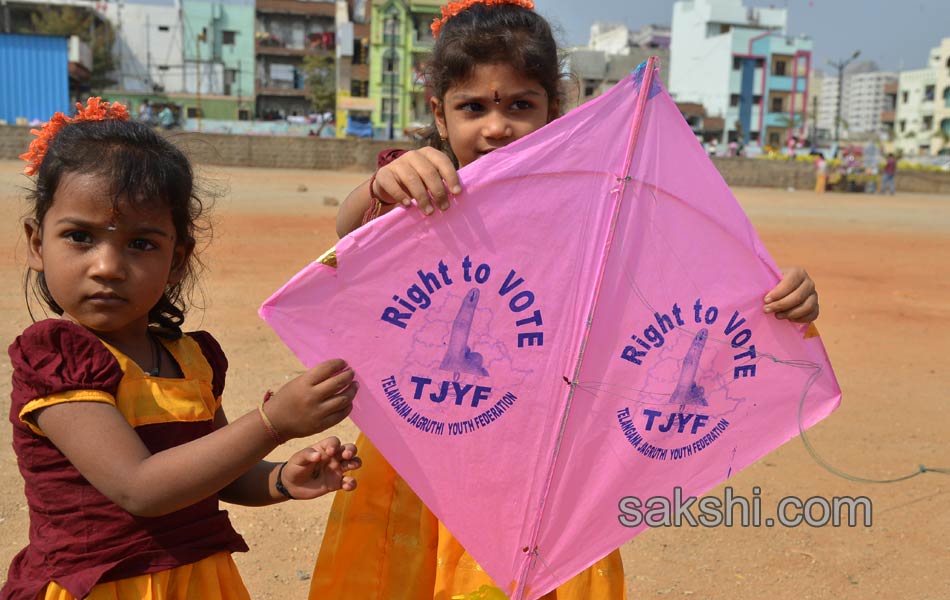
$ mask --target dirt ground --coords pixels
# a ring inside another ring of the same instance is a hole
[[[822,312],[818,324],[843,391],[842,408],[810,432],[810,438],[823,457],[845,472],[877,478],[895,477],[914,471],[919,465],[950,468],[950,363],[950,197],[902,194],[893,197],[829,194],[819,197],[808,191],[737,189],[736,193],[779,265],[804,265],[819,285]],[[763,511],[773,510],[781,496],[869,496],[873,503],[873,526],[849,528],[671,528],[648,531],[623,547],[629,598],[760,598],[781,599],[950,598],[950,477],[932,473],[893,485],[859,484],[834,476],[816,463],[799,440],[793,440],[730,480],[737,494],[752,495],[753,485],[761,488]],[[201,170],[223,193],[215,207],[214,244],[205,252],[204,307],[189,314],[188,327],[208,329],[220,340],[231,362],[225,400],[231,417],[253,409],[266,389],[276,388],[301,369],[295,359],[257,315],[258,305],[301,267],[335,242],[333,198],[341,200],[366,174],[208,167]],[[264,509],[229,507],[235,527],[246,537],[252,552],[235,557],[254,598],[305,598],[331,499],[324,498],[308,503],[288,503]],[[0,340],[11,341],[29,322],[22,290],[24,247],[19,220],[24,213],[22,163],[0,160],[0,277],[9,283],[0,291]],[[12,557],[27,541],[28,518],[21,480],[10,447],[10,426],[0,427],[0,533],[0,582]],[[0,361],[0,397],[9,398],[10,364],[4,352]],[[356,428],[347,421],[333,432],[346,439],[355,439]],[[272,459],[282,459],[304,444],[300,441],[274,451]]]

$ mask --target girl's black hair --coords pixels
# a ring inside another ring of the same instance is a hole
[[[166,206],[171,212],[177,244],[194,248],[197,234],[208,229],[198,225],[205,209],[202,200],[197,196],[192,168],[183,152],[148,126],[140,122],[109,119],[98,121],[83,121],[68,123],[53,138],[35,178],[35,186],[27,196],[33,203],[32,216],[40,228],[46,214],[52,205],[55,192],[66,173],[80,173],[100,176],[111,182],[112,205],[117,211],[122,200],[140,208],[151,209],[157,206]],[[181,280],[173,285],[166,285],[165,293],[149,313],[149,326],[153,331],[172,337],[180,337],[186,309],[194,289],[196,269],[200,264],[194,252],[189,252]],[[63,311],[50,293],[43,274],[27,270],[26,287],[54,313],[62,315]]]
[[[528,78],[537,81],[545,90],[548,96],[551,120],[556,117],[561,104],[561,63],[556,42],[550,26],[546,20],[534,11],[514,4],[497,4],[489,6],[477,3],[446,20],[438,34],[427,70],[427,82],[434,97],[442,102],[449,87],[470,78],[477,66],[488,64],[507,64]],[[423,144],[432,146],[446,153],[457,163],[447,141],[441,139],[436,128],[432,127]]]

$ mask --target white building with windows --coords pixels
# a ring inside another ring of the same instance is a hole
[[[895,135],[896,146],[903,154],[911,156],[950,153],[950,38],[944,38],[939,46],[932,48],[925,68],[900,72],[896,102]]]
[[[707,115],[725,119],[722,142],[738,142],[748,145],[768,145],[783,148],[789,139],[806,137],[807,96],[813,42],[805,36],[791,37],[787,36],[787,9],[744,7],[741,0],[681,0],[674,3],[671,33],[670,93],[677,102],[691,102],[703,104]]]
[[[934,120],[936,127],[936,134],[932,148],[932,153],[950,153],[950,37],[942,39],[940,44],[931,51],[930,63],[935,72],[935,87]]]
[[[912,156],[930,153],[934,128],[934,98],[936,87],[936,71],[933,67],[901,72],[899,76],[895,129],[895,147],[905,155]]]

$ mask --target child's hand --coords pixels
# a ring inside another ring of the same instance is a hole
[[[357,485],[355,478],[344,474],[359,468],[362,464],[360,458],[356,457],[357,449],[354,444],[342,444],[338,438],[330,437],[295,453],[286,463],[281,474],[281,481],[289,493],[296,499],[312,499],[340,489],[351,492]]]
[[[342,359],[333,359],[320,364],[284,385],[265,405],[264,409],[280,436],[286,440],[308,436],[325,430],[343,420],[351,412],[353,399],[358,389],[358,382],[354,381],[354,373]]]
[[[816,320],[819,314],[818,296],[814,282],[802,267],[793,267],[782,270],[783,277],[779,284],[764,297],[765,306],[763,310],[767,313],[774,313],[777,319],[786,319],[799,323],[808,323]]]
[[[413,198],[417,201],[418,207],[426,216],[434,213],[434,205],[444,211],[449,208],[448,193],[458,194],[462,192],[456,168],[450,159],[443,153],[431,147],[425,147],[420,149],[407,152],[389,164],[377,170],[370,194],[386,203],[400,203],[409,207]]]

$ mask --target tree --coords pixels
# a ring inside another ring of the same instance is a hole
[[[20,33],[32,33],[61,36],[76,36],[91,47],[93,58],[91,77],[89,85],[93,91],[99,92],[117,82],[109,77],[115,67],[112,51],[115,40],[115,33],[110,23],[98,20],[93,11],[70,6],[55,7],[51,6],[42,6],[31,14],[32,31],[20,31]]]
[[[336,73],[335,58],[333,52],[325,53],[321,52],[304,57],[303,67],[307,97],[318,113],[335,111],[336,95]]]

